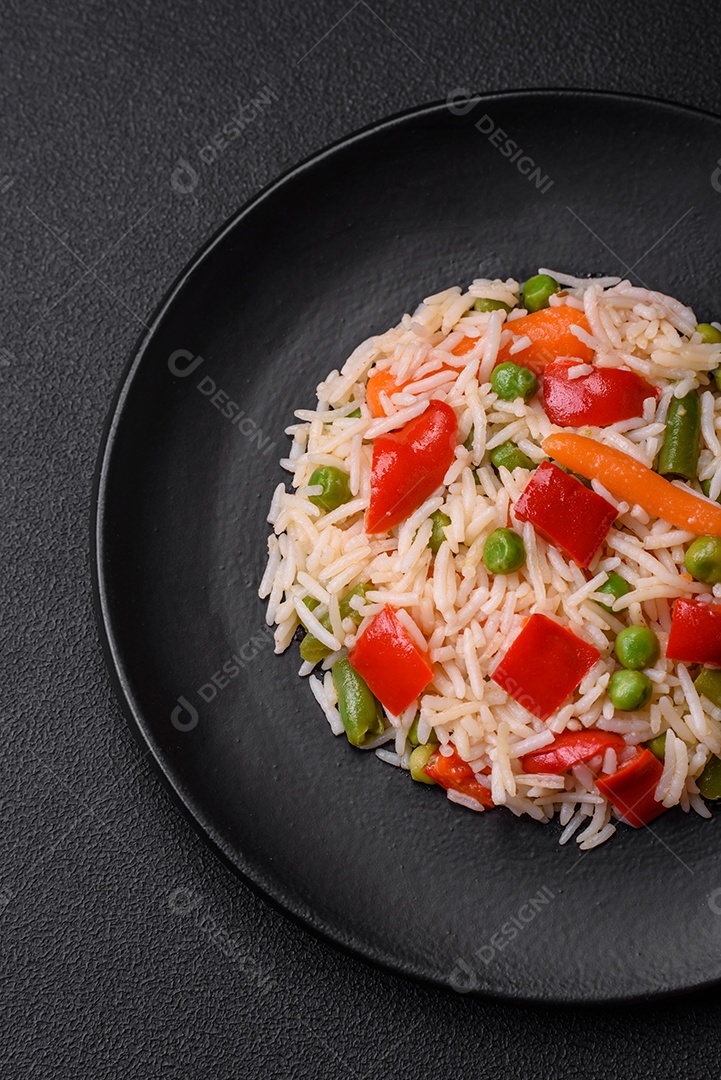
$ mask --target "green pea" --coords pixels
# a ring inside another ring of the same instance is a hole
[[[416,747],[421,745],[418,735],[418,728],[420,717],[420,713],[418,713],[415,718],[408,733],[408,738],[412,746]],[[438,746],[438,741],[432,728],[430,734],[424,745]]]
[[[698,693],[703,695],[716,707],[721,708],[721,671],[704,668],[696,678],[694,682],[695,687]]]
[[[721,343],[721,331],[709,323],[699,323],[696,328],[696,332],[700,334],[703,343],[712,344]]]
[[[695,390],[681,398],[672,398],[667,415],[665,436],[658,458],[657,470],[661,475],[690,480],[695,479],[697,471],[700,441],[700,398]]]
[[[696,538],[690,545],[685,554],[684,564],[687,571],[695,579],[704,583],[713,585],[721,582],[721,538],[716,536],[702,536]]]
[[[538,390],[539,384],[536,375],[528,369],[510,361],[506,361],[495,367],[491,376],[491,387],[498,397],[504,400],[514,400],[520,397],[525,401],[530,400]]]
[[[608,691],[610,699],[614,707],[622,711],[634,711],[644,708],[650,701],[653,690],[653,684],[646,674],[640,671],[630,670],[622,670],[614,673],[609,683]]]
[[[410,773],[413,780],[419,782],[431,785],[437,783],[434,779],[426,774],[424,770],[427,763],[434,752],[435,747],[428,745],[419,745],[410,753],[409,763]]]
[[[309,481],[310,486],[322,486],[321,494],[309,496],[310,501],[315,505],[326,511],[331,511],[350,500],[351,494],[348,474],[332,466],[320,466],[312,474]]]
[[[657,736],[646,742],[645,745],[657,759],[663,763],[665,758],[666,733],[665,732]]]
[[[476,299],[473,305],[474,309],[479,312],[489,312],[495,310],[504,310],[509,313],[511,309],[509,305],[501,301],[487,298],[476,298]]]
[[[600,593],[609,594],[615,599],[622,597],[632,590],[631,585],[620,575],[613,571],[608,572],[607,581],[600,587],[596,591]],[[599,602],[599,606],[609,612],[613,611],[613,607]]]
[[[536,468],[535,463],[515,444],[511,441],[507,441],[491,450],[489,455],[492,465],[498,469],[502,466],[512,471],[516,468],[520,467],[525,469],[532,470]]]
[[[359,747],[384,731],[385,726],[381,707],[366,683],[350,664],[348,658],[342,658],[334,663],[331,670],[333,682],[338,696],[338,708],[348,740],[352,745]]]
[[[548,274],[539,274],[531,277],[524,283],[522,291],[523,305],[528,312],[535,312],[549,306],[550,296],[560,291],[560,284]]]
[[[315,664],[331,654],[331,650],[311,633],[307,633],[300,645],[300,654],[302,659]],[[342,597],[339,603],[339,608],[341,620],[351,617],[357,625],[362,620],[362,616],[351,606],[350,601],[357,596],[364,598],[370,586],[362,582]],[[320,620],[321,625],[330,632],[332,631],[330,615],[326,613]],[[306,597],[304,603],[312,610],[320,603],[312,597]],[[312,608],[309,601],[313,602]]]
[[[445,539],[445,528],[451,524],[451,519],[446,514],[438,510],[431,515],[432,529],[428,544],[433,554],[437,553]]]
[[[712,756],[707,763],[697,780],[697,785],[700,793],[705,799],[712,800],[716,800],[721,799],[721,759],[716,756]]]
[[[471,453],[473,449],[474,431],[474,425],[472,425],[468,434],[463,444],[464,448]]]
[[[354,418],[352,419],[360,418],[361,416],[361,412],[360,408],[358,408],[348,414],[348,418]]]
[[[483,561],[490,572],[496,574],[509,574],[519,570],[526,562],[526,552],[523,540],[518,534],[507,528],[498,528],[486,540],[483,551]]]
[[[630,626],[623,629],[616,637],[614,649],[619,662],[626,668],[634,671],[654,666],[660,654],[659,642],[655,633],[646,626]]]

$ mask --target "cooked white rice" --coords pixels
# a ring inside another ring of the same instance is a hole
[[[559,429],[549,422],[538,396],[529,402],[498,400],[488,382],[500,347],[510,343],[520,358],[529,339],[513,335],[513,321],[522,314],[518,281],[475,280],[466,293],[456,286],[430,297],[386,333],[367,339],[318,386],[315,408],[297,410],[290,453],[281,463],[291,475],[290,486],[278,485],[271,502],[268,566],[260,588],[279,653],[291,644],[303,613],[305,625],[333,652],[310,677],[311,688],[334,734],[343,732],[329,666],[353,648],[369,621],[389,603],[410,633],[428,649],[435,676],[421,696],[400,718],[387,715],[387,732],[372,743],[378,757],[407,770],[411,748],[406,734],[418,709],[421,742],[433,731],[442,748],[450,743],[479,774],[490,769],[493,801],[546,823],[559,814],[562,845],[572,837],[586,851],[614,835],[618,814],[596,788],[595,777],[604,765],[612,771],[641,742],[667,731],[664,771],[655,794],[660,802],[709,816],[695,782],[711,754],[721,753],[721,712],[697,694],[685,666],[664,659],[674,598],[714,591],[682,575],[684,548],[693,535],[650,517],[638,506],[619,505],[619,516],[587,575],[526,524],[516,523],[527,548],[527,564],[516,574],[490,576],[481,558],[485,539],[506,520],[532,473],[474,465],[492,448],[512,439],[535,463],[545,459],[541,441]],[[669,400],[698,387],[703,405],[699,480],[710,480],[710,498],[721,495],[721,397],[709,391],[710,373],[721,364],[721,346],[701,343],[694,313],[679,301],[614,278],[589,280],[545,270],[566,287],[550,300],[584,312],[592,333],[574,330],[594,351],[597,366],[631,368],[662,389],[658,400],[646,399],[644,417],[582,432],[652,465],[661,445]],[[431,399],[446,401],[457,412],[460,440],[442,488],[388,535],[366,535],[363,517],[369,501],[373,437],[397,428],[422,413]],[[545,722],[534,717],[487,677],[530,613],[554,617],[601,651],[601,658],[567,702]],[[616,634],[627,624],[646,624],[659,636],[662,657],[649,674],[655,687],[650,705],[637,713],[617,712],[606,691],[615,663],[612,650]],[[564,776],[523,775],[520,758],[564,731],[594,728],[621,733],[629,748],[618,757],[577,766]],[[309,479],[319,464],[332,464],[350,474],[351,501],[327,514],[313,504]],[[371,370],[388,370],[404,390],[382,400],[388,417],[371,417],[364,391]],[[596,592],[610,570],[617,570],[633,587],[608,613],[596,603],[610,598]],[[361,581],[370,585],[365,600],[356,601],[361,623],[340,619],[338,600]],[[452,520],[435,559],[428,547],[431,514],[440,509]],[[471,306],[477,296],[503,300],[513,310],[478,313]],[[477,338],[477,346],[459,358],[449,352],[464,336]],[[449,792],[452,801],[479,810],[473,799]],[[306,596],[321,603],[311,615],[303,605]],[[462,445],[473,426],[473,452]],[[318,620],[330,612],[331,633]],[[582,361],[570,377],[588,373]],[[614,502],[595,479],[593,489]]]

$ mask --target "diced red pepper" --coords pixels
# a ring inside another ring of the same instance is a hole
[[[514,514],[518,521],[530,521],[543,536],[559,546],[581,566],[586,567],[590,564],[617,516],[617,511],[610,503],[554,464],[546,461],[539,466],[515,505]]]
[[[350,664],[366,682],[375,696],[396,716],[403,712],[419,695],[432,679],[433,671],[428,657],[418,646],[400,622],[392,608],[387,605],[371,622],[362,633],[349,657]]]
[[[663,771],[662,763],[648,749],[644,749],[613,775],[597,779],[596,784],[601,793],[608,798],[629,824],[637,828],[647,824],[656,818],[666,809],[661,802],[655,800],[654,793]]]
[[[490,677],[528,711],[543,720],[547,719],[575,689],[601,655],[596,648],[544,615],[537,613],[530,616],[520,633]]]
[[[371,475],[370,501],[365,520],[365,531],[370,534],[388,531],[406,519],[439,487],[454,457],[458,425],[455,411],[443,401],[431,400],[425,412],[408,423],[398,431],[378,436],[374,441]]]
[[[621,735],[595,729],[593,730],[567,731],[559,734],[551,744],[523,756],[521,763],[524,773],[554,773],[559,774],[571,769],[574,765],[587,761],[610,748],[620,752],[627,745]]]
[[[479,781],[470,765],[463,760],[454,748],[453,755],[445,756],[438,751],[433,752],[424,769],[427,775],[433,779],[446,790],[452,790],[473,798],[486,808],[490,808],[494,806],[490,790]]]
[[[558,426],[607,425],[643,415],[644,400],[658,397],[660,391],[634,372],[616,368],[594,368],[592,372],[573,379],[568,379],[568,371],[579,364],[579,359],[557,358],[545,368],[543,375],[543,400],[545,412],[551,421]]]
[[[670,632],[666,650],[667,658],[688,663],[699,663],[709,667],[721,668],[721,605],[692,599],[678,598],[674,605]]]

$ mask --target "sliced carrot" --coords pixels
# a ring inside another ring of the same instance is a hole
[[[459,356],[465,355],[467,353],[478,343],[478,338],[474,338],[465,336],[451,349],[452,354]]]
[[[402,389],[396,382],[388,370],[381,370],[373,373],[369,379],[366,388],[366,401],[372,416],[376,418],[385,416],[386,414],[379,395],[384,392],[390,396]]]
[[[593,359],[594,351],[571,332],[571,326],[576,325],[590,333],[589,325],[583,312],[567,306],[546,308],[519,318],[505,325],[503,329],[510,329],[514,335],[530,337],[531,345],[515,354],[510,353],[510,344],[503,345],[498,354],[498,363],[509,360],[533,370],[538,375],[547,364],[558,357],[572,357],[587,362]]]
[[[544,451],[558,463],[586,477],[596,478],[613,497],[631,504],[637,504],[650,514],[668,522],[678,528],[700,535],[721,536],[721,506],[707,501],[688,490],[679,488],[627,454],[589,438],[571,433],[560,433],[549,436],[542,444]]]

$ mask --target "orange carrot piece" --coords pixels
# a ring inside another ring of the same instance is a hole
[[[451,349],[452,354],[458,356],[466,355],[478,342],[478,338],[474,338],[465,336]]]
[[[590,333],[589,325],[583,312],[566,306],[546,308],[519,318],[504,325],[504,329],[510,329],[514,335],[530,337],[531,345],[512,355],[508,343],[499,350],[498,362],[509,360],[533,370],[538,375],[547,364],[559,357],[571,357],[587,362],[593,359],[593,350],[577,338],[571,331],[570,327],[575,324]]]
[[[382,391],[390,396],[402,389],[395,381],[389,371],[381,370],[373,373],[369,379],[366,388],[366,401],[372,416],[376,418],[382,417],[386,414],[380,399],[380,395]]]
[[[627,454],[584,436],[571,433],[560,433],[549,436],[542,444],[544,451],[558,463],[586,477],[596,478],[614,498],[640,506],[648,513],[670,523],[677,528],[701,535],[721,536],[721,506],[705,500],[691,491],[679,488]]]

